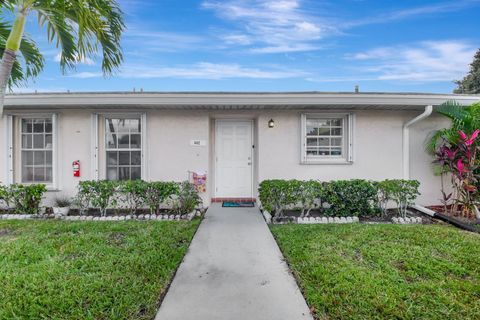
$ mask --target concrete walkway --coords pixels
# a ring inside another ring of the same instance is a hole
[[[281,320],[312,319],[304,299],[286,264],[278,247],[260,213],[258,208],[223,208],[218,204],[214,204],[208,210],[205,218],[198,230],[188,251],[158,312],[156,320],[241,320]]]

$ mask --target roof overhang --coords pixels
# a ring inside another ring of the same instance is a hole
[[[149,109],[225,110],[234,109],[317,109],[376,109],[399,110],[421,110],[427,105],[437,106],[447,101],[455,101],[463,105],[468,105],[480,101],[480,95],[429,94],[411,93],[328,93],[320,92],[276,93],[168,93],[130,92],[95,92],[91,93],[50,93],[10,94],[5,97],[5,110],[50,109],[130,109],[134,108]]]

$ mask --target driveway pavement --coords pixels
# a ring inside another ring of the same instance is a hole
[[[223,208],[218,204],[213,204],[208,210],[205,218],[198,230],[186,255],[156,316],[156,320],[241,320],[281,320],[312,319],[305,301],[285,262],[279,249],[260,213],[258,208]]]

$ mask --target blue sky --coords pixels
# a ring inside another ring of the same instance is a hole
[[[362,91],[451,92],[454,87],[452,80],[463,78],[475,52],[480,46],[478,23],[480,16],[480,0],[433,1],[425,0],[412,1],[366,0],[198,0],[118,0],[125,14],[127,28],[122,41],[125,60],[119,72],[111,78],[102,77],[99,60],[91,58],[79,64],[76,70],[63,75],[58,66],[58,51],[55,46],[47,43],[45,33],[36,26],[36,17],[32,17],[26,29],[41,47],[46,59],[46,68],[40,77],[23,88],[13,91],[129,91],[142,88],[146,91],[352,91],[357,83]]]

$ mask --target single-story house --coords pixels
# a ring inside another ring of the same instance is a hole
[[[202,194],[205,204],[229,198],[244,199],[256,198],[258,183],[266,178],[331,180],[359,178],[377,180],[389,178],[411,178],[421,181],[420,204],[438,203],[440,182],[431,169],[432,157],[425,152],[424,142],[431,131],[449,125],[448,120],[432,112],[432,108],[452,99],[465,106],[480,101],[480,96],[406,93],[327,93],[317,92],[289,93],[190,93],[94,92],[88,93],[40,93],[7,95],[3,117],[0,122],[0,181],[5,184],[16,183],[43,183],[47,185],[49,202],[56,194],[74,195],[79,180],[104,179],[133,179],[179,181],[191,178],[193,172],[206,174],[206,191]]]

